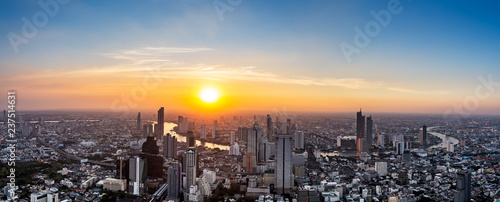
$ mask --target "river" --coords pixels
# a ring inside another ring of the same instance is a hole
[[[431,148],[432,149],[440,147],[445,148],[447,147],[447,141],[449,141],[454,144],[458,144],[459,142],[458,140],[450,136],[447,136],[443,134],[435,132],[431,132],[434,128],[438,128],[439,126],[435,127],[429,127],[428,129],[428,133],[432,135],[436,136],[442,139],[442,142],[439,144],[435,145],[429,148]]]
[[[168,133],[177,138],[177,141],[182,142],[186,142],[186,137],[178,134],[174,131],[172,130],[178,125],[174,123],[165,122],[164,125],[164,129],[165,135]],[[226,145],[214,144],[215,143],[204,142],[204,145],[200,140],[196,140],[196,145],[198,146],[202,145],[211,149],[218,148],[222,150],[229,150],[230,146]]]

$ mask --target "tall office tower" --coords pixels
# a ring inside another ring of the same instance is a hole
[[[166,154],[165,156],[165,151],[164,149],[164,153],[165,157],[170,158],[175,158],[177,154],[177,141],[176,137],[170,135],[172,134],[168,133],[167,133],[166,137],[167,147]],[[165,147],[163,148],[165,149]]]
[[[129,175],[128,173],[129,178],[128,183],[129,181],[128,188],[129,192],[130,192],[135,195],[141,195],[147,193],[146,178],[147,180],[148,172],[147,163],[147,159],[142,159],[138,157],[134,158],[130,158],[129,161]]]
[[[178,120],[177,124],[178,126],[178,130],[181,130],[182,125],[184,122],[184,117],[182,116],[178,116]]]
[[[246,153],[244,156],[243,161],[243,165],[245,168],[246,172],[252,172],[256,166],[255,163],[256,163],[256,159],[255,154],[251,153]]]
[[[457,190],[454,191],[454,201],[457,202],[467,202],[471,201],[471,174],[468,172],[459,172],[461,173],[457,173]]]
[[[291,119],[287,119],[286,126],[286,134],[292,134],[292,128]]]
[[[138,112],[137,121],[137,130],[141,130],[141,116],[140,112]]]
[[[396,155],[403,155],[405,148],[405,142],[403,141],[399,141],[401,142],[397,142],[396,145]]]
[[[235,142],[235,132],[234,131],[230,131],[230,145],[233,145]]]
[[[181,186],[181,175],[180,164],[176,162],[173,162],[168,169],[168,185],[167,198],[170,199],[177,199],[179,195]]]
[[[302,131],[297,131],[296,133],[295,131],[294,142],[294,148],[298,150],[300,150],[304,149],[304,132]]]
[[[372,134],[373,130],[372,132],[373,126],[373,121],[371,115],[368,118],[367,116],[366,123],[366,135],[367,145],[368,147],[372,145],[372,144],[373,135],[372,137],[373,132]]]
[[[247,142],[248,140],[248,128],[246,127],[239,127],[238,130],[238,135],[239,139],[237,140]]]
[[[427,145],[427,127],[425,124],[423,127],[423,135],[422,142],[423,140],[422,144],[424,145],[425,148]]]
[[[275,187],[278,194],[289,193],[290,189],[293,185],[294,180],[292,173],[292,143],[293,139],[291,135],[285,135],[281,134],[276,136],[276,156],[275,183]]]
[[[263,135],[263,131],[262,129],[257,122],[255,122],[252,128],[249,129],[248,136],[247,149],[247,153],[251,153],[254,154],[257,158],[258,154],[258,151],[259,143]]]
[[[200,139],[206,139],[206,127],[203,123],[201,126],[200,133]]]
[[[361,108],[360,110],[357,114],[356,134],[356,136],[357,154],[359,155],[363,152],[368,152],[367,147],[368,149],[367,144],[365,130],[365,116],[362,115],[362,113]]]
[[[180,125],[179,126],[179,131],[182,133],[186,133],[188,131],[189,125],[189,121],[188,117],[184,117]]]
[[[356,132],[357,138],[364,138],[365,134],[365,116],[362,115],[361,108],[359,112],[357,112],[357,117]]]
[[[168,148],[168,144],[170,141],[170,133],[167,133],[167,135],[163,136],[163,156],[165,156],[165,158],[168,158],[168,150],[171,148]]]
[[[380,133],[379,132],[377,139],[377,144],[380,148],[384,148],[384,144],[385,138],[384,134]]]
[[[161,107],[158,111],[158,129],[157,138],[159,139],[163,136],[164,136],[165,132],[164,134],[164,107]]]
[[[196,149],[192,147],[187,149],[185,154],[186,170],[186,187],[190,187],[192,185],[196,185],[197,162],[196,151]]]
[[[267,139],[269,140],[273,140],[274,138],[273,124],[271,116],[268,113],[267,118],[267,126],[266,124],[267,130]]]
[[[159,153],[159,147],[157,146],[155,138],[152,136],[148,136],[146,142],[143,143],[142,147],[142,151],[140,155],[141,158],[147,159],[147,168],[148,172],[147,176],[153,178],[162,178],[163,176],[163,158]]]
[[[449,152],[453,153],[454,151],[454,144],[452,142],[448,141],[447,142],[447,152]]]
[[[212,139],[215,139],[216,130],[216,126],[215,122],[212,126]]]
[[[188,133],[186,139],[186,146],[189,147],[196,147],[196,144],[194,135],[193,131],[188,131]]]
[[[231,145],[229,151],[229,155],[235,155],[239,156],[240,154],[239,147],[238,143],[234,143],[236,144]]]

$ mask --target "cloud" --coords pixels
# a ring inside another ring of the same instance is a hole
[[[429,93],[425,91],[420,91],[398,87],[384,81],[371,81],[361,78],[317,78],[302,76],[288,77],[265,71],[254,66],[244,66],[232,67],[220,65],[196,64],[187,64],[183,62],[175,60],[173,54],[188,54],[206,51],[211,51],[214,49],[208,48],[157,47],[146,47],[137,49],[121,50],[111,53],[100,54],[112,58],[126,61],[112,66],[87,68],[74,70],[58,71],[51,71],[49,70],[36,74],[17,77],[19,79],[37,79],[63,78],[114,77],[126,78],[143,77],[154,73],[155,77],[174,79],[200,79],[215,80],[224,82],[239,81],[265,82],[295,85],[338,87],[349,89],[386,89],[392,91],[406,93]]]

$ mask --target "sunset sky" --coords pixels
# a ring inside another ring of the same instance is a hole
[[[194,112],[221,112],[244,110],[268,111],[285,108],[291,111],[346,112],[362,109],[373,112],[430,113],[443,113],[474,98],[478,101],[470,113],[500,113],[500,85],[483,88],[479,76],[500,83],[500,1],[400,1],[397,7],[401,12],[392,15],[386,26],[380,26],[380,32],[369,39],[370,43],[347,60],[340,46],[343,42],[355,46],[356,27],[365,30],[365,25],[376,21],[370,11],[381,12],[397,1],[256,1],[245,0],[233,5],[223,0],[217,1],[171,0],[133,1],[83,1],[71,0],[49,15],[37,1],[0,1],[0,33],[2,37],[0,49],[1,89],[5,97],[0,100],[0,109],[7,109],[6,95],[8,90],[16,90],[18,95],[18,110],[94,109],[118,111],[125,108],[134,111],[161,107]],[[28,41],[15,47],[11,43],[13,35],[23,37],[24,17],[32,24],[34,16],[41,16],[40,12],[49,17],[46,25],[42,24],[31,37],[24,37]],[[202,103],[197,94],[206,87],[217,89],[221,95],[217,102],[210,104]],[[476,96],[478,87],[482,96]],[[221,8],[229,9],[222,13]]]

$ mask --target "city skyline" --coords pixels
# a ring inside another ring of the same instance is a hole
[[[105,3],[70,1],[52,9],[46,24],[37,28],[36,33],[24,43],[12,45],[12,34],[23,36],[24,17],[30,21],[37,12],[48,12],[36,2],[8,1],[0,3],[6,9],[0,16],[5,22],[0,31],[5,37],[0,53],[2,72],[2,91],[15,90],[19,93],[19,110],[95,110],[118,111],[125,106],[131,111],[139,111],[165,105],[168,109],[197,113],[221,113],[239,111],[266,111],[285,108],[290,111],[335,112],[350,112],[360,107],[371,112],[404,113],[442,113],[495,114],[500,108],[495,102],[500,98],[496,91],[498,87],[498,50],[500,29],[498,25],[498,3],[489,1],[475,2],[381,1],[365,3],[353,2],[320,2],[276,1],[271,3],[258,1],[243,1],[222,13],[212,2],[174,1],[160,1]],[[363,31],[372,22],[379,23],[380,32],[369,36],[369,43],[361,47],[356,45],[357,28]],[[197,95],[206,88],[214,88],[220,92],[220,99],[212,104],[202,102]],[[359,53],[345,54],[341,44],[348,44],[359,49]],[[391,18],[387,20],[382,14],[389,10]],[[6,100],[0,100],[0,104],[6,106]]]

